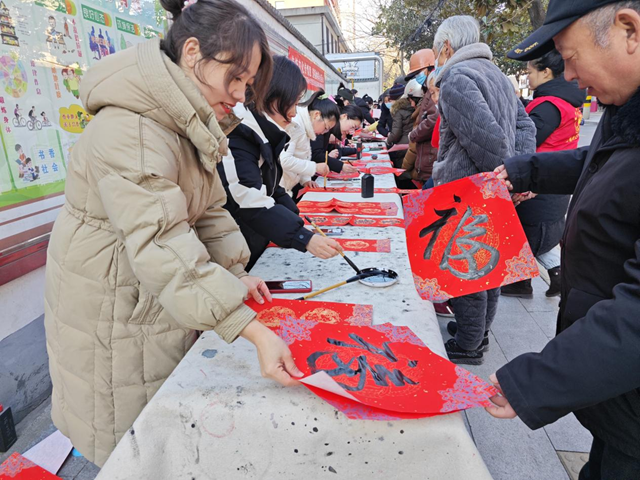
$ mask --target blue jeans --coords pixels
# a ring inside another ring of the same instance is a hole
[[[434,183],[433,178],[429,178],[424,184],[422,188],[422,190],[427,190],[433,188],[434,188],[435,184]]]

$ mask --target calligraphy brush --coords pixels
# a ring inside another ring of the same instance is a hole
[[[307,300],[314,297],[331,290],[335,289],[344,285],[358,281],[366,278],[375,276],[380,275],[380,270],[374,269],[369,272],[363,272],[348,279],[339,283],[333,285],[317,291],[296,299],[297,300]]]
[[[325,174],[324,179],[324,188],[326,191],[327,185],[327,175],[329,174]],[[328,165],[328,152],[329,151],[325,152],[325,165],[329,166]]]
[[[354,263],[354,262],[347,257],[344,253],[343,251],[339,250],[340,255],[341,255],[348,264],[355,270],[357,274],[361,274],[362,272]],[[330,238],[307,216],[303,217],[313,226],[318,233],[327,238]]]

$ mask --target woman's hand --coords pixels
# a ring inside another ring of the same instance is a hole
[[[320,187],[317,182],[313,181],[309,181],[305,183],[304,182],[303,187],[311,189],[315,189],[320,188]]]
[[[298,369],[293,360],[290,350],[283,340],[268,328],[256,320],[254,320],[239,334],[244,338],[248,340],[256,346],[256,348],[262,376],[268,378],[277,382],[284,386],[293,386],[299,383],[294,377],[303,377],[302,372]]]
[[[323,163],[319,163],[317,164],[316,165],[316,173],[321,176],[327,176],[330,172],[329,166],[327,164]]]
[[[319,258],[324,259],[335,257],[341,250],[340,244],[334,240],[317,234],[314,234],[307,245],[307,251]]]
[[[270,292],[267,286],[263,280],[257,277],[247,276],[240,278],[240,279],[247,287],[249,290],[249,296],[251,297],[260,304],[264,304],[264,298],[266,298],[268,302],[272,302],[272,297]]]
[[[516,193],[511,195],[512,199],[513,202],[516,207],[522,203],[523,202],[534,198],[538,195],[537,194],[530,192],[526,192],[522,193]]]
[[[358,169],[352,165],[351,165],[348,163],[344,163],[343,166],[341,173],[349,174],[358,172]]]
[[[329,152],[328,156],[335,159],[339,157],[339,150],[337,149],[335,149],[330,152]]]
[[[490,380],[500,392],[500,395],[493,396],[489,399],[495,405],[485,408],[488,413],[496,418],[505,419],[511,419],[516,418],[517,414],[503,393],[495,373],[490,376]]]

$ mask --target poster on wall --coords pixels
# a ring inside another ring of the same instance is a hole
[[[37,205],[42,203],[42,210],[51,209],[50,199],[63,194],[67,166],[74,146],[91,120],[91,116],[84,110],[80,97],[80,87],[88,69],[104,58],[154,37],[161,37],[166,27],[166,13],[156,0],[0,0],[0,141],[0,212],[4,212],[5,226],[21,218],[22,206],[29,204],[30,211],[38,211]],[[25,225],[26,230],[38,225],[40,215],[31,215]],[[0,251],[3,241],[5,230],[0,232]]]

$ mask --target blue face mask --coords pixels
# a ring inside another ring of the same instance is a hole
[[[424,85],[425,81],[427,80],[427,76],[425,72],[424,71],[415,77],[416,82],[420,84],[420,85]]]
[[[435,63],[435,73],[436,77],[438,76],[444,67],[445,63],[446,64],[446,60],[445,62],[443,65],[439,65],[439,58],[441,51],[436,58]]]
[[[390,110],[392,106],[392,103],[388,102],[389,103],[385,103],[385,106]]]

